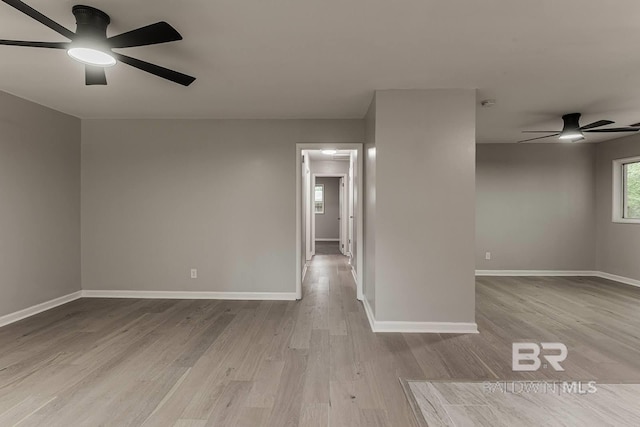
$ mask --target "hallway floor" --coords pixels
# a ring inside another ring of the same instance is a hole
[[[315,241],[315,255],[341,255],[339,245],[340,243],[336,241]]]
[[[398,379],[596,379],[603,382],[621,380],[640,382],[639,334],[640,326],[640,289],[592,278],[479,278],[476,292],[480,335],[409,334],[372,334],[362,304],[355,299],[355,285],[344,256],[315,256],[304,284],[304,299],[299,302],[254,301],[82,299],[0,329],[0,425],[41,426],[111,425],[180,426],[412,426],[416,424]],[[511,372],[511,343],[515,341],[564,342],[570,349],[564,372],[541,370],[532,374]]]

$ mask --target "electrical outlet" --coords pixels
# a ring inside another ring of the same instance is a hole
[[[491,252],[486,252],[485,257],[486,260],[491,260]]]
[[[198,273],[197,269],[191,269],[191,279],[197,279],[198,277]]]

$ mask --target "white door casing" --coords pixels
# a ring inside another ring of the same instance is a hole
[[[357,203],[355,197],[353,205],[357,206],[353,213],[353,219],[349,218],[349,223],[354,223],[357,228],[354,232],[356,237],[351,244],[357,247],[355,263],[356,268],[354,272],[357,290],[357,299],[363,300],[363,274],[364,268],[363,245],[363,223],[361,219],[363,215],[363,193],[360,188],[361,184],[359,181],[354,183],[354,190],[350,193],[357,196]],[[296,167],[296,281],[296,294],[298,299],[302,299],[302,275],[303,265],[300,261],[303,257],[303,241],[304,223],[302,214],[304,201],[302,189],[303,185],[302,161],[296,160]],[[300,159],[303,151],[308,150],[321,150],[328,149],[353,150],[357,152],[357,168],[360,172],[363,167],[363,143],[296,143],[296,159]],[[340,177],[347,178],[348,174],[331,174],[327,176]],[[323,175],[317,174],[312,174],[312,189],[315,184],[315,177]],[[315,236],[311,240],[313,246]],[[349,231],[344,234],[349,236]],[[312,214],[312,220],[316,216]]]

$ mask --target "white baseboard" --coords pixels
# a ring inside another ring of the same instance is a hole
[[[373,332],[378,333],[438,333],[461,334],[478,334],[477,323],[449,322],[418,322],[396,321],[380,321],[376,320],[372,310],[367,299],[364,297],[363,302],[366,314]]]
[[[566,276],[595,276],[597,275],[595,271],[563,270],[476,270],[475,275],[478,276],[513,276],[511,277],[527,276],[531,277],[536,276],[561,277]]]
[[[296,293],[262,293],[240,292],[188,292],[166,291],[114,291],[85,290],[79,291],[9,314],[0,317],[0,327],[8,325],[78,299],[83,298],[128,298],[151,299],[208,299],[231,300],[263,300],[292,301],[297,299]]]
[[[640,287],[640,280],[633,279],[604,272],[596,272],[597,274],[596,276],[601,278],[610,280],[637,287]]]
[[[370,325],[372,331],[376,333],[375,326],[375,319],[373,311],[370,305],[368,300],[365,296],[362,301],[364,306],[365,312]]]
[[[355,282],[357,285],[358,281],[357,274],[354,267],[352,266],[351,265],[351,269],[350,269]]]
[[[525,277],[598,277],[637,287],[640,287],[640,280],[633,279],[600,271],[578,270],[580,271],[566,270],[476,270],[476,276],[480,276]]]
[[[82,297],[82,291],[78,291],[73,293],[38,304],[16,312],[5,315],[0,317],[0,327],[5,326],[24,319],[59,306],[78,299]]]
[[[339,242],[340,240],[339,238],[335,239],[329,238],[316,238],[315,241],[318,242]]]
[[[304,283],[308,269],[308,265],[306,262],[303,268],[302,275],[302,283]]]
[[[360,290],[357,284],[358,284],[358,280],[357,273],[354,266],[351,266],[351,273],[357,288],[357,296],[356,294],[357,300],[362,301],[365,299],[361,289]]]
[[[297,299],[296,292],[286,293],[267,292],[263,293],[253,292],[208,292],[204,291],[200,292],[196,291],[136,291],[114,290],[84,290],[81,297],[92,298],[128,298],[151,299],[191,299],[246,300],[265,300],[292,301]]]
[[[152,299],[210,299],[233,300],[271,300],[292,301],[297,299],[296,293],[283,293],[225,292],[139,291],[120,291],[82,290],[12,313],[0,317],[0,327],[5,326],[83,297],[90,298],[129,298]],[[478,333],[476,323],[440,322],[414,322],[392,321],[377,321],[367,299],[363,297],[363,303],[367,317],[373,332],[428,333]],[[476,270],[476,276],[537,276],[562,277],[575,276],[598,277],[637,287],[640,287],[640,280],[633,279],[604,272],[596,271],[565,271],[543,270]],[[357,282],[356,272],[352,269],[352,273]],[[305,265],[304,275],[308,271]]]
[[[450,322],[414,322],[392,321],[376,321],[375,326],[375,332],[412,333],[436,333],[459,334],[478,334],[478,328],[476,323]]]

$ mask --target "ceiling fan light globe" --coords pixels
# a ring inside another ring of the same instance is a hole
[[[88,47],[72,47],[67,52],[69,56],[75,60],[84,64],[94,66],[106,68],[114,66],[117,62],[114,57],[105,51]]]

